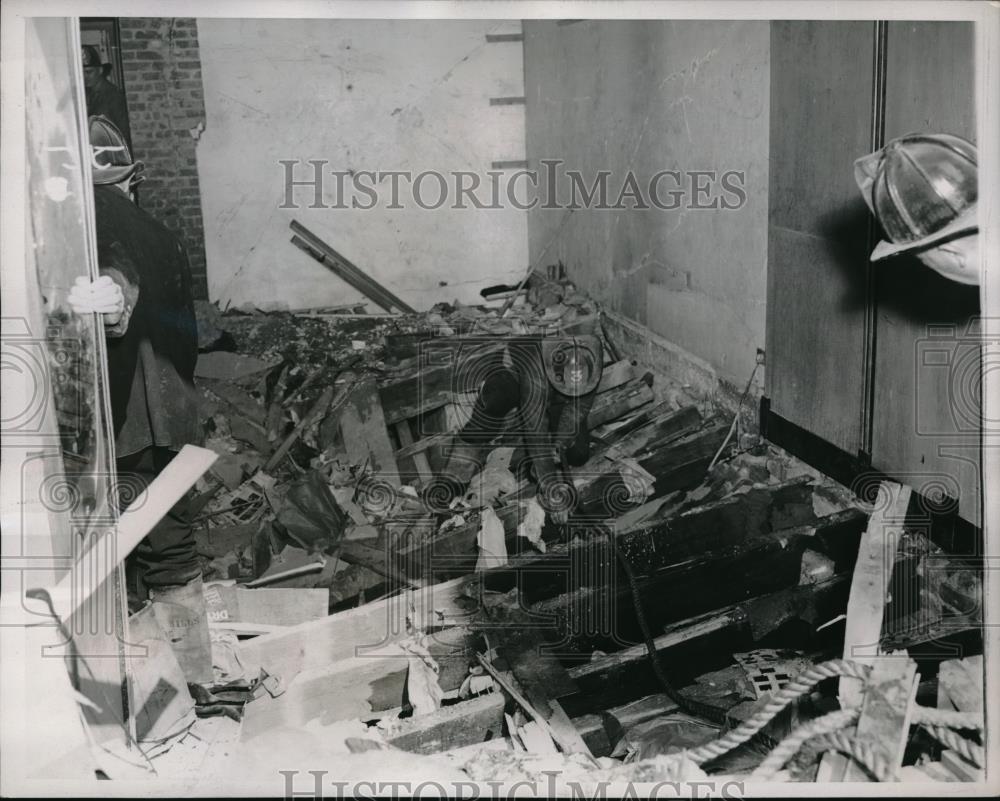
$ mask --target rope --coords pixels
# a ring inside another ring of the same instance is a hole
[[[965,759],[981,769],[985,763],[985,752],[983,747],[962,737],[949,728],[922,722],[925,729],[949,749],[953,750]]]
[[[860,715],[860,709],[851,708],[832,712],[801,725],[778,744],[752,773],[750,778],[764,781],[771,780],[774,776],[799,750],[806,741],[823,734],[833,733],[854,723]]]
[[[928,707],[916,706],[913,711],[911,722],[915,724],[924,724],[957,729],[976,729],[982,731],[984,727],[984,722],[978,714],[951,710],[944,710]]]
[[[696,764],[702,764],[723,755],[751,738],[767,725],[774,717],[795,700],[808,692],[818,683],[828,678],[844,676],[866,680],[872,668],[849,660],[835,659],[812,666],[799,674],[775,695],[771,701],[749,719],[717,740],[706,744],[688,752],[688,757]]]
[[[769,780],[796,754],[803,744],[810,740],[817,746],[827,745],[852,756],[883,782],[889,776],[888,763],[873,747],[856,739],[852,733],[841,731],[857,721],[861,709],[851,708],[833,712],[808,722],[799,727],[774,748],[752,774],[752,778],[764,781]],[[916,706],[913,712],[912,723],[922,725],[944,745],[978,767],[984,764],[984,748],[954,733],[951,728],[982,728],[982,721],[974,714]]]

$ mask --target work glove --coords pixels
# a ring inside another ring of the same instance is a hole
[[[103,315],[103,323],[110,326],[118,324],[122,318],[125,306],[124,296],[121,288],[111,277],[104,275],[92,281],[85,277],[78,277],[69,293],[68,301],[73,311],[79,314],[99,313]]]

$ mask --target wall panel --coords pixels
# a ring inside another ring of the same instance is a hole
[[[768,268],[767,390],[773,412],[854,455],[860,446],[860,424],[863,395],[864,322],[866,290],[865,260],[868,214],[852,178],[852,161],[869,150],[872,89],[873,22],[776,22],[771,24],[771,115]]]
[[[961,286],[942,277],[913,258],[900,257],[876,266],[877,328],[872,466],[905,478],[917,488],[958,490],[962,517],[979,522],[979,347],[974,319],[979,312],[979,288]],[[974,32],[972,22],[893,22],[889,24],[887,52],[886,140],[914,131],[956,134],[975,141],[974,66]]]

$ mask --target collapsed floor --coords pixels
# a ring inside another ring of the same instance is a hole
[[[779,757],[766,757],[797,726],[838,710],[838,669],[816,677],[815,666],[842,657],[865,539],[871,536],[874,494],[862,499],[739,426],[740,416],[625,357],[605,334],[606,366],[589,419],[593,457],[574,473],[578,510],[565,527],[549,522],[533,497],[535,488],[509,470],[510,448],[496,449],[466,495],[441,514],[424,505],[475,394],[455,391],[461,375],[480,375],[502,356],[502,337],[571,331],[600,312],[565,281],[535,276],[525,296],[476,307],[440,305],[427,314],[377,317],[343,309],[302,313],[220,313],[207,305],[198,311],[202,350],[196,375],[204,403],[205,445],[221,456],[199,485],[194,518],[205,575],[216,685],[142,707],[137,733],[155,770],[167,776],[210,770],[273,777],[276,763],[283,769],[336,769],[339,776],[490,780],[538,779],[554,769],[563,781],[670,781],[712,776],[805,781],[840,777],[972,780],[981,775],[981,732],[967,723],[982,712],[981,673],[974,658],[943,660],[942,641],[981,654],[978,569],[945,555],[923,531],[906,529],[894,549],[893,587],[918,588],[877,606],[881,649],[909,653],[911,669],[882,680],[914,688],[898,721],[847,719],[854,745],[813,739]],[[856,743],[888,725],[901,740],[895,765],[864,758]],[[966,715],[946,734],[911,725],[928,706]],[[170,670],[151,663],[138,685],[151,686]],[[741,726],[750,733],[735,745],[714,746]]]

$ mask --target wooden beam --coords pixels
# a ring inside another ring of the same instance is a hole
[[[374,378],[368,377],[351,386],[350,394],[344,400],[340,420],[340,430],[346,452],[356,461],[368,460],[380,478],[398,488],[401,484],[399,471],[395,458],[395,451],[389,438],[380,398]]]
[[[873,510],[860,543],[848,604],[843,657],[873,666],[880,654],[880,642],[886,599],[898,544],[901,540],[911,494],[910,486],[883,480],[879,487]],[[841,704],[844,708],[860,706],[863,700],[864,681],[843,676],[838,684]]]
[[[421,482],[425,483],[433,479],[433,473],[423,448],[414,451],[410,454]],[[393,425],[402,448],[412,447],[415,443],[410,426],[410,422],[403,420]],[[395,454],[397,465],[400,458],[400,452],[398,449]]]
[[[671,625],[666,633],[655,638],[654,644],[657,651],[665,649],[725,629],[742,624],[747,617],[741,606],[737,605],[717,613],[709,613]],[[648,658],[646,644],[641,644],[615,652],[570,669],[569,674],[572,678],[577,679],[608,672],[624,664]]]
[[[258,637],[240,644],[240,656],[245,665],[262,665],[271,675],[281,675],[286,681],[300,671],[312,669],[374,651],[383,646],[408,637],[415,626],[425,631],[462,623],[474,607],[474,602],[464,596],[465,578],[455,580],[406,592],[319,620],[291,627],[284,632]]]
[[[78,558],[73,567],[53,588],[36,592],[46,592],[61,620],[68,621],[80,610],[98,587],[105,582],[139,543],[184,495],[219,457],[213,451],[186,444],[161,473],[140,493],[120,516],[114,534],[114,549],[108,554],[106,547],[109,533],[95,539],[91,547]]]
[[[845,585],[847,576],[836,576],[818,584],[793,587],[670,624],[664,628],[664,633],[654,638],[654,645],[658,652],[712,633],[748,624],[776,608],[788,609],[787,615],[781,614],[778,620],[767,623],[767,628],[772,630],[796,613],[796,609],[805,610],[811,596],[830,593]],[[632,663],[648,658],[645,644],[632,646],[569,669],[569,676],[576,680],[610,671],[625,664]]]
[[[384,726],[383,735],[390,746],[418,754],[431,754],[480,743],[502,737],[505,701],[502,692],[490,692],[457,704],[448,705],[427,714],[389,722]]]
[[[388,312],[396,310],[406,313],[415,313],[415,309],[404,302],[369,275],[361,270],[304,226],[293,219],[289,226],[298,236],[292,238],[293,243],[304,250],[330,269],[347,283],[381,306]]]
[[[632,411],[652,401],[653,397],[653,391],[646,382],[641,379],[633,379],[622,385],[597,395],[590,410],[587,421],[588,430],[619,418]]]

